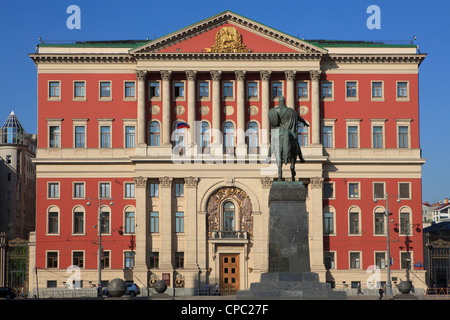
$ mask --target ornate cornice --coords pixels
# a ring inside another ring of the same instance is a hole
[[[158,51],[186,40],[194,37],[197,35],[213,29],[226,23],[230,23],[245,28],[269,39],[278,41],[285,44],[296,48],[299,50],[309,53],[326,53],[325,49],[318,47],[306,42],[278,31],[229,11],[222,13],[180,30],[131,50],[130,53],[133,54],[149,53]]]
[[[184,60],[188,61],[193,60],[204,60],[208,61],[221,60],[246,60],[250,61],[267,60],[320,60],[323,55],[322,54],[308,53],[300,53],[302,52],[294,53],[285,52],[277,53],[236,53],[200,53],[160,52],[155,53],[150,53],[136,54],[135,57],[138,60],[164,61],[169,60]]]
[[[426,56],[426,54],[330,54],[325,56],[324,57],[324,61],[329,61],[339,63],[418,63],[420,64]]]
[[[36,63],[136,63],[136,59],[132,56],[128,54],[29,54],[30,58]]]

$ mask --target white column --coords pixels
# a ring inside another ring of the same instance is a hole
[[[147,268],[147,216],[146,201],[147,197],[146,192],[147,178],[141,176],[135,178],[136,195],[136,208],[135,217],[136,229],[135,227],[136,245],[135,268],[137,270],[141,270],[146,272]]]
[[[171,95],[170,84],[172,73],[172,71],[161,71],[162,83],[162,93],[163,101],[162,105],[163,109],[162,136],[162,146],[171,146]]]
[[[294,82],[296,75],[296,71],[290,70],[286,71],[285,70],[286,88],[286,105],[291,108],[295,108],[295,89]]]
[[[220,142],[220,137],[217,136],[218,132],[221,132],[220,117],[220,80],[222,75],[222,71],[218,70],[211,70],[211,77],[213,81],[212,104],[212,109],[213,115],[212,117],[213,121],[211,131],[211,135],[213,139],[213,144]]]
[[[145,98],[146,94],[145,85],[147,74],[147,72],[143,70],[137,70],[136,74],[138,82],[137,87],[137,146],[142,147],[146,146],[145,139],[146,132],[145,117]]]
[[[320,99],[319,83],[321,72],[317,70],[312,70],[314,71],[310,71],[311,87],[311,113],[312,121],[311,125],[312,137],[312,145],[320,145],[320,103],[319,105]]]
[[[161,239],[160,241],[161,245],[159,255],[159,267],[161,271],[173,271],[172,258],[172,243],[173,229],[172,218],[173,214],[172,209],[172,177],[164,177],[159,179],[160,181],[159,185],[160,187],[160,196],[164,205],[161,206],[160,215],[160,233]]]
[[[315,272],[319,274],[320,281],[325,281],[326,273],[324,263],[323,240],[323,177],[312,177],[310,180],[309,191],[311,202],[311,211],[309,215],[310,251],[310,256],[311,272]]]
[[[262,146],[268,145],[269,141],[270,128],[268,118],[270,97],[269,82],[271,74],[271,71],[267,70],[260,71],[261,87],[261,113],[262,111],[261,119],[262,133],[266,133],[262,135]]]
[[[185,263],[184,267],[185,283],[185,287],[190,288],[198,286],[197,282],[198,278],[197,255],[198,257],[197,246],[197,192],[198,178],[194,177],[187,177],[185,180],[185,214],[185,248],[184,255]]]
[[[190,127],[189,131],[190,133],[190,142],[191,146],[194,145],[194,135],[195,117],[196,111],[195,113],[196,105],[196,81],[197,71],[193,70],[186,71],[188,91],[187,101],[188,115],[188,124]]]
[[[245,81],[246,71],[242,70],[234,71],[237,81],[237,87],[236,91],[237,101],[237,142],[236,155],[245,155],[246,150],[245,143]]]

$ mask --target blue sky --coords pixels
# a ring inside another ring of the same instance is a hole
[[[43,40],[112,40],[157,38],[224,11],[229,10],[294,36],[307,39],[368,40],[410,40],[416,35],[421,52],[429,54],[420,67],[420,120],[422,156],[428,160],[423,167],[423,201],[435,202],[450,196],[450,171],[447,166],[450,159],[450,148],[446,147],[450,134],[446,124],[450,116],[449,82],[446,77],[450,72],[450,42],[446,39],[450,31],[450,1],[442,0],[397,0],[393,1],[379,0],[323,0],[319,1],[293,0],[230,0],[224,1],[214,0],[128,1],[102,0],[90,1],[42,0],[36,1],[17,0],[0,2],[0,33],[1,39],[0,64],[0,123],[4,122],[13,109],[27,131],[33,133],[37,130],[37,108],[36,69],[28,54],[33,52],[40,36]],[[66,22],[70,15],[65,11],[73,3],[81,8],[81,29],[67,29]],[[378,5],[381,10],[381,29],[367,29],[366,22],[370,15],[365,12],[370,5]]]

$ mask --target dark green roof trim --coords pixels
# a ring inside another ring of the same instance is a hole
[[[316,46],[323,48],[330,47],[387,47],[410,48],[414,48],[417,46],[413,44],[393,44],[385,43],[380,41],[374,42],[376,41],[362,41],[340,40],[326,40],[322,39],[320,40],[304,40],[304,41]]]

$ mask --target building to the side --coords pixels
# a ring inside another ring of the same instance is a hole
[[[416,288],[424,287],[424,271],[411,262],[423,261],[421,168],[425,161],[421,156],[419,126],[419,66],[425,57],[414,45],[390,45],[373,42],[302,40],[231,12],[227,11],[152,41],[107,41],[60,44],[41,43],[30,57],[36,63],[38,78],[38,145],[35,162],[37,173],[37,223],[33,256],[37,277],[32,282],[40,287],[65,287],[73,279],[66,270],[74,264],[80,268],[77,276],[83,287],[97,286],[100,253],[102,283],[118,277],[147,288],[157,279],[166,280],[170,287],[201,288],[208,284],[236,290],[246,289],[268,269],[268,195],[272,181],[277,177],[276,166],[266,161],[269,130],[268,110],[277,105],[280,96],[306,120],[309,126],[299,126],[299,139],[306,162],[297,164],[297,178],[307,186],[308,195],[310,263],[312,271],[338,288],[348,288],[359,283],[364,287],[387,282],[387,261],[392,260],[390,273],[394,285],[406,279],[407,273]],[[390,260],[387,256],[387,225],[390,229]],[[285,176],[290,177],[289,166],[285,166]],[[378,270],[375,276],[366,271]],[[386,221],[387,207],[391,214]]]
[[[35,218],[36,192],[35,185],[36,181],[35,170],[35,166],[32,162],[36,152],[36,135],[27,133],[22,126],[14,112],[12,112],[1,127],[0,136],[0,232],[4,232],[9,240],[18,238],[23,239],[28,239],[29,233],[35,230]]]

